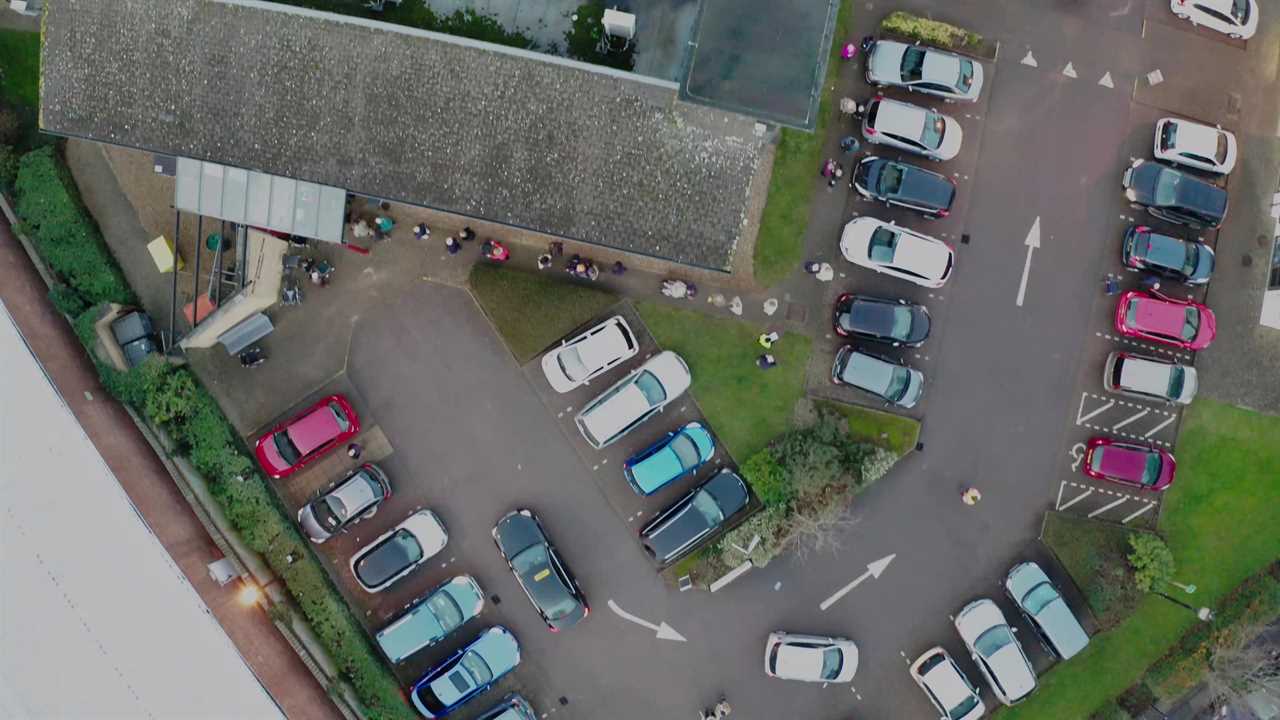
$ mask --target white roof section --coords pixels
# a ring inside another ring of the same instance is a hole
[[[0,395],[18,412],[0,413],[0,502],[0,568],[0,718],[205,718],[272,719],[285,717],[247,666],[212,615],[142,519],[28,349],[6,309],[0,304]]]
[[[179,156],[177,160],[174,207],[179,210],[237,223],[330,242],[342,242],[346,192],[338,188]]]

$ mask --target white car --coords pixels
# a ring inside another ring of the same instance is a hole
[[[1201,25],[1239,39],[1247,39],[1255,35],[1259,22],[1259,12],[1256,0],[1170,0],[1170,8],[1176,16],[1197,25]]]
[[[584,438],[593,448],[600,449],[609,445],[642,423],[684,393],[691,384],[691,374],[685,361],[674,352],[665,351],[652,358],[590,402],[574,419]]]
[[[954,269],[954,252],[948,244],[900,226],[864,215],[851,221],[843,229],[839,245],[842,255],[849,262],[929,288],[938,288],[945,284]]]
[[[828,683],[843,683],[852,681],[857,669],[859,653],[856,644],[848,639],[790,633],[775,631],[768,636],[765,649],[765,671],[768,676],[783,679]]]
[[[1155,125],[1154,154],[1157,159],[1223,175],[1229,174],[1234,167],[1237,155],[1237,143],[1234,134],[1219,127],[1212,127],[1183,119],[1167,117],[1159,120]]]
[[[975,720],[983,716],[986,710],[978,690],[967,678],[945,650],[939,646],[925,651],[910,667],[909,671],[912,678],[923,691],[940,714],[940,720]]]
[[[966,605],[954,619],[955,627],[998,699],[1005,705],[1013,705],[1029,696],[1036,688],[1036,675],[1021,646],[997,605],[990,599],[983,598]]]
[[[1105,363],[1103,385],[1107,391],[1131,396],[1146,400],[1155,400],[1172,404],[1189,405],[1195,397],[1198,387],[1198,377],[1196,369],[1173,361],[1121,351],[1110,353]]]
[[[442,550],[448,542],[448,534],[443,524],[434,512],[424,509],[412,514],[394,528],[376,539],[353,556],[350,561],[350,568],[358,583],[368,592],[379,592],[385,589]]]
[[[584,384],[631,358],[638,352],[638,343],[626,320],[620,316],[614,316],[571,339],[567,339],[543,356],[541,363],[544,374],[552,388],[559,393],[566,393]]]
[[[972,102],[978,99],[983,82],[983,67],[973,60],[931,48],[889,40],[876,41],[867,55],[866,78],[868,83],[877,86],[891,85],[942,97],[946,99]]]
[[[950,160],[958,154],[962,143],[963,134],[959,123],[951,117],[911,104],[877,96],[869,104],[863,119],[862,135],[868,143],[885,145],[940,161]]]

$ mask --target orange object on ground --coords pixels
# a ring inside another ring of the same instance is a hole
[[[205,295],[200,295],[194,303],[188,303],[183,307],[183,312],[189,324],[193,326],[204,320],[210,314],[216,309],[216,305]],[[198,315],[193,318],[193,314]]]

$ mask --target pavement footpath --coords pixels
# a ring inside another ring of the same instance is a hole
[[[167,471],[121,405],[100,385],[95,369],[65,319],[47,302],[45,285],[6,222],[0,219],[0,266],[5,282],[0,283],[0,297],[31,349],[143,519],[215,617],[259,681],[287,717],[343,720],[325,691],[261,608],[241,606],[235,595],[239,584],[220,586],[208,575],[207,564],[223,556],[188,504]]]

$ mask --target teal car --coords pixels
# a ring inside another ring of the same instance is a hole
[[[375,639],[379,647],[392,663],[400,663],[421,649],[434,645],[467,622],[480,614],[484,607],[484,594],[477,582],[470,575],[460,575],[437,587],[390,624],[376,633]]]
[[[1005,580],[1005,590],[1036,631],[1049,651],[1060,660],[1069,659],[1085,648],[1089,641],[1089,637],[1066,603],[1061,594],[1036,562],[1024,562],[1012,568]]]
[[[701,423],[693,421],[675,431],[667,433],[662,439],[628,459],[623,468],[624,476],[633,490],[643,496],[651,495],[672,482],[694,472],[712,458],[715,452],[715,444],[712,435]]]

